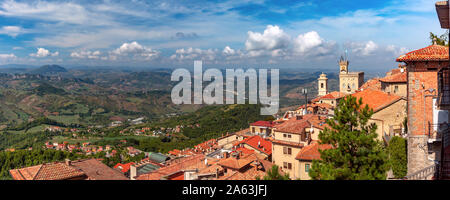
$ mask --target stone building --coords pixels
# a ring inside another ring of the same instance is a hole
[[[341,57],[340,61],[339,62],[340,70],[339,77],[340,91],[341,93],[350,94],[354,93],[357,90],[364,84],[364,72],[349,72],[348,65],[349,67],[349,62],[348,60]]]
[[[448,111],[440,110],[437,105],[439,89],[438,76],[440,71],[449,67],[449,51],[448,47],[433,44],[433,45],[417,50],[408,53],[397,58],[397,62],[402,62],[406,64],[407,78],[407,94],[408,106],[407,110],[408,122],[408,174],[414,173],[440,161],[440,153],[441,143],[439,135],[441,125],[448,123]]]
[[[387,93],[397,95],[406,98],[407,94],[407,74],[406,70],[404,66],[400,66],[400,68],[392,70],[385,75],[387,76],[378,80],[381,82],[381,90]]]
[[[351,95],[358,99],[362,97],[362,102],[374,111],[372,116],[368,123],[375,123],[377,126],[377,139],[386,141],[387,142],[391,137],[396,136],[403,136],[405,128],[403,125],[406,115],[406,107],[407,103],[405,98],[392,94],[386,93],[382,91],[377,90],[367,89],[368,90],[359,91]]]
[[[273,163],[281,167],[283,172],[288,173],[291,179],[296,179],[300,178],[300,175],[304,169],[305,165],[300,165],[300,162],[296,158],[299,153],[304,147],[309,145],[313,141],[319,140],[318,139],[319,132],[328,125],[325,122],[326,117],[321,117],[317,115],[306,115],[300,116],[293,117],[281,124],[275,126],[273,131],[272,150],[272,163]]]
[[[318,96],[323,96],[327,94],[328,94],[328,79],[326,75],[327,74],[322,73],[318,79]]]

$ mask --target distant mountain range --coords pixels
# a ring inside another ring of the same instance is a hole
[[[58,65],[48,65],[40,66],[40,67],[28,65],[14,64],[9,64],[7,65],[0,65],[0,73],[19,74],[27,74],[25,73],[32,74],[53,75],[55,74],[67,72],[65,68]]]
[[[46,65],[39,67],[40,68],[30,70],[29,73],[34,74],[43,74],[43,75],[47,74],[51,75],[51,74],[67,72],[67,70],[65,68],[58,65]]]

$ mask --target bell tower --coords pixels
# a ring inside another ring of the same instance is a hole
[[[328,94],[328,79],[326,75],[327,74],[322,73],[318,79],[318,96],[323,96],[327,94]]]
[[[346,74],[348,73],[348,69],[349,61],[342,56],[341,57],[339,63],[340,69],[340,73],[344,73]]]

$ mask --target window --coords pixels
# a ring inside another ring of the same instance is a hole
[[[310,164],[305,164],[305,172],[309,172],[310,166]]]
[[[398,91],[398,86],[395,86],[394,91],[394,93],[397,93]]]
[[[321,84],[321,88],[324,88],[324,84],[322,82]]]
[[[283,147],[283,154],[291,155],[292,153],[292,149],[287,147]]]
[[[283,134],[283,137],[287,137],[287,134]]]
[[[286,169],[290,169],[288,170],[292,169],[292,163],[283,162],[283,168]]]
[[[288,138],[292,138],[291,137],[290,133],[289,135],[287,135]]]

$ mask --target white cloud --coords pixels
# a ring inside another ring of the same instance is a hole
[[[290,42],[290,36],[277,26],[268,25],[262,34],[256,32],[248,31],[248,37],[245,43],[245,47],[251,57],[267,54],[274,56],[277,56],[283,54],[283,50],[289,46]]]
[[[358,55],[363,56],[367,56],[371,55],[378,49],[378,45],[372,41],[367,41],[369,42],[360,43],[354,42],[350,43],[350,47],[352,52]]]
[[[58,56],[59,54],[59,52],[56,52],[52,53],[48,50],[44,48],[37,48],[37,52],[35,53],[31,53],[30,56],[35,57],[41,57],[54,56]]]
[[[89,11],[84,7],[78,4],[70,2],[51,2],[43,1],[23,2],[19,2],[12,0],[8,0],[0,3],[0,15],[11,17],[16,17],[27,18],[36,20],[36,19],[48,21],[65,23],[74,24],[95,24],[99,25],[103,24],[108,24],[113,23],[99,13]]]
[[[228,46],[226,46],[222,52],[224,53],[222,54],[229,55],[233,55],[237,52],[236,51]]]
[[[114,60],[118,58],[120,56],[128,56],[137,59],[142,58],[145,60],[149,60],[158,57],[160,54],[160,52],[147,47],[141,45],[135,41],[134,42],[128,43],[124,43],[118,48],[112,51],[110,57]]]
[[[3,60],[13,59],[18,58],[13,54],[0,54],[0,59]]]
[[[16,36],[25,32],[21,27],[17,26],[3,26],[0,30],[0,34],[5,34],[13,37],[17,37]]]
[[[209,49],[203,50],[198,48],[194,48],[190,47],[191,48],[187,48],[177,49],[175,53],[170,58],[170,59],[175,60],[179,60],[179,61],[183,60],[187,60],[200,59],[208,61],[214,60],[217,58],[219,51],[216,49]]]
[[[396,56],[399,56],[404,54],[410,51],[406,48],[404,47],[398,47],[394,45],[389,45],[384,49],[388,52],[390,52]]]
[[[99,59],[101,54],[101,52],[97,50],[98,51],[86,51],[72,52],[70,55],[71,57],[76,58],[85,59],[83,58],[94,59]]]
[[[307,33],[298,35],[298,36],[294,41],[294,51],[301,53],[305,53],[307,51],[311,50],[311,49],[320,45],[323,43],[323,39],[321,38],[317,32],[313,31]]]

